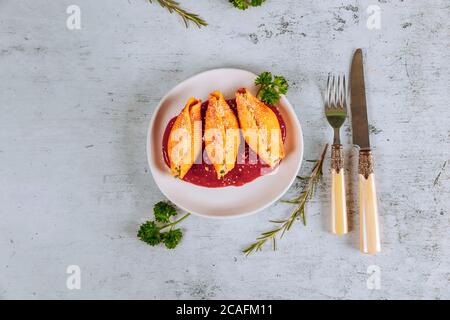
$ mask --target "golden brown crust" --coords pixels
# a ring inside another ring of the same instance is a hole
[[[256,152],[263,161],[272,167],[276,166],[285,156],[280,125],[276,114],[265,104],[256,97],[251,94],[247,89],[243,88],[236,91],[236,98],[239,121],[246,141],[252,150]]]
[[[216,91],[210,94],[205,119],[205,148],[209,158],[213,164],[218,178],[222,178],[235,167],[240,141],[238,120],[220,91]]]
[[[181,179],[185,176],[192,166],[202,149],[202,141],[201,137],[202,133],[201,122],[201,101],[192,97],[188,101],[183,109],[176,119],[170,133],[168,143],[168,154],[170,162],[170,169],[172,175]]]

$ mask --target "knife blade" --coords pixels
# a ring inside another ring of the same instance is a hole
[[[359,146],[361,150],[370,150],[370,145],[368,123],[364,75],[363,58],[362,49],[357,49],[353,57],[350,76],[351,100],[351,116],[352,130],[353,144]]]

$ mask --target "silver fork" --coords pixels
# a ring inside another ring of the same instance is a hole
[[[341,235],[348,233],[346,197],[344,171],[344,159],[343,148],[340,139],[340,129],[345,121],[347,114],[347,91],[345,75],[336,77],[329,74],[327,82],[327,90],[325,100],[325,114],[328,122],[334,130],[334,135],[331,158],[332,183],[331,198],[331,222],[333,234]]]

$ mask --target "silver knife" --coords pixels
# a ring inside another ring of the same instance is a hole
[[[360,248],[362,252],[369,254],[375,254],[381,251],[379,223],[373,161],[369,137],[369,130],[365,90],[363,59],[362,49],[357,49],[353,57],[351,68],[350,82],[351,94],[351,116],[353,144],[359,146],[359,163],[358,167],[359,193],[360,236]]]

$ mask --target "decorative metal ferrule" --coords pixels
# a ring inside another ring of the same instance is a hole
[[[370,150],[361,150],[359,153],[359,174],[363,175],[365,179],[368,179],[369,175],[373,173],[374,173],[374,167],[372,153]]]
[[[335,170],[337,174],[338,173],[344,168],[344,159],[343,146],[340,144],[334,144],[332,145],[331,158],[331,168]]]

